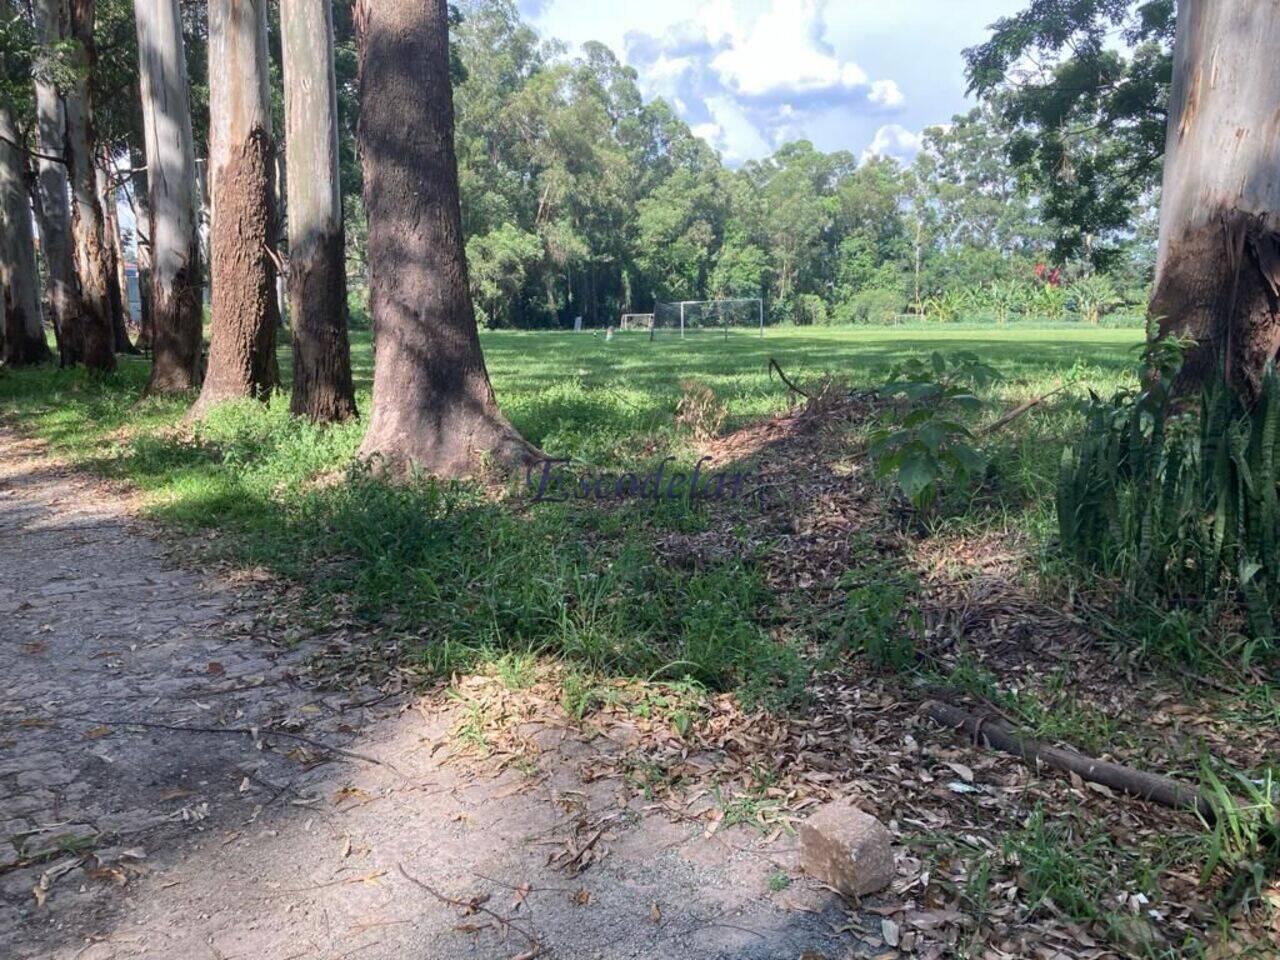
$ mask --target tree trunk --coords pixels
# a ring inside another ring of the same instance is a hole
[[[46,270],[46,298],[58,343],[60,364],[70,366],[82,362],[84,357],[83,321],[84,309],[81,301],[73,249],[67,165],[52,158],[65,157],[65,114],[63,101],[47,71],[39,66],[35,72],[35,95],[37,115],[38,173],[39,222],[41,233],[41,248]],[[49,48],[65,38],[68,21],[66,0],[36,0],[34,7],[38,39]]]
[[[212,259],[212,327],[209,360],[202,391],[190,415],[197,418],[218,402],[238,398],[267,399],[278,383],[275,349],[278,314],[273,261],[277,229],[273,179],[275,148],[271,124],[265,0],[209,0],[210,114],[211,118],[210,169],[213,214]]]
[[[181,12],[178,0],[155,0],[135,3],[148,184],[147,213],[148,290],[144,289],[142,223],[139,219],[138,255],[140,288],[150,308],[149,330],[153,361],[147,394],[170,394],[195,389],[201,380],[202,312],[200,266],[196,211],[196,176],[187,66],[183,45]]]
[[[64,93],[66,124],[66,150],[72,191],[72,221],[76,263],[82,301],[82,325],[85,365],[92,370],[112,371],[116,365],[110,295],[111,274],[103,223],[103,213],[98,196],[94,147],[95,134],[88,80],[96,59],[93,37],[96,0],[70,0],[70,36],[76,43],[71,59],[74,72]]]
[[[111,311],[113,339],[113,346],[116,353],[135,354],[139,352],[130,341],[127,326],[129,318],[123,263],[123,244],[119,228],[118,201],[118,190],[113,184],[112,176],[106,168],[99,166],[96,173],[100,202],[103,213],[104,238],[109,271],[108,276],[108,294]]]
[[[292,412],[316,422],[343,421],[356,414],[347,325],[345,248],[338,166],[337,100],[333,56],[332,0],[281,0],[281,14],[285,93],[289,265],[288,280],[293,340]]]
[[[8,105],[0,105],[0,282],[3,304],[3,360],[9,366],[22,366],[40,363],[50,359],[50,354],[41,319],[31,209],[26,181],[26,159],[21,149],[14,145],[20,140]]]
[[[447,0],[357,0],[356,13],[360,45],[360,132],[369,228],[370,306],[375,330],[376,354],[372,416],[360,453],[398,471],[414,464],[436,475],[453,476],[472,472],[486,454],[507,466],[530,463],[540,454],[519,436],[499,411],[480,348],[463,247],[448,44]]]
[[[146,164],[145,153],[131,147],[131,163],[134,168],[130,193],[132,210],[135,224],[136,263],[139,294],[139,324],[138,345],[149,352],[153,349],[152,285],[151,222],[148,177],[144,168]],[[199,302],[199,289],[197,285],[197,306]],[[199,348],[199,338],[197,334],[197,357]]]
[[[1157,278],[1150,312],[1160,320],[1161,333],[1189,336],[1198,342],[1183,373],[1186,386],[1220,374],[1250,395],[1256,392],[1263,369],[1280,347],[1280,119],[1280,0],[1179,0],[1161,215]]]

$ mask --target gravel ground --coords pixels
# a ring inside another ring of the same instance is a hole
[[[512,769],[493,777],[449,760],[450,705],[443,697],[374,699],[377,691],[327,691],[308,686],[302,666],[313,647],[273,645],[264,597],[245,585],[174,565],[182,545],[133,520],[122,492],[64,469],[32,442],[0,428],[0,957],[105,958],[530,958],[842,958],[875,952],[845,932],[851,916],[826,892],[797,875],[794,838],[769,842],[750,829],[725,829],[707,838],[704,824],[671,822],[613,780],[582,781],[578,764],[601,746],[560,728],[538,732],[542,775],[532,779]]]

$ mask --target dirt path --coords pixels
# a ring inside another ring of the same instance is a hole
[[[534,781],[513,769],[494,779],[448,763],[450,708],[442,699],[367,701],[368,691],[331,692],[307,687],[300,668],[312,648],[274,646],[260,596],[173,565],[169,549],[132,520],[119,494],[51,463],[36,445],[0,428],[0,956],[64,958],[402,958],[553,956],[567,958],[779,958],[860,956],[874,947],[834,932],[849,920],[827,893],[796,877],[794,840],[767,842],[750,830],[725,830],[707,839],[703,824],[672,824],[614,781],[582,782],[577,762],[596,747],[561,729],[540,731],[542,775]],[[515,921],[507,928],[481,909],[466,917],[407,878],[406,873],[453,899],[489,898],[483,908]],[[264,731],[282,728],[379,763]]]

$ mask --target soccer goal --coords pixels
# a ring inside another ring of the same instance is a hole
[[[621,331],[648,330],[652,330],[654,323],[654,314],[650,313],[646,314],[640,313],[628,313],[621,316],[619,328]]]
[[[650,339],[654,339],[660,334],[675,333],[682,337],[699,332],[713,331],[722,332],[726,340],[731,328],[757,330],[762,338],[764,333],[764,320],[763,301],[757,298],[671,302],[655,304]]]

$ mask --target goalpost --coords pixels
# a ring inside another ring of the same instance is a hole
[[[735,326],[757,328],[760,336],[764,336],[764,319],[763,300],[759,298],[732,298],[728,299],[679,301],[671,303],[656,303],[650,329],[650,339],[654,340],[660,331],[678,332],[683,339],[687,333],[703,330],[722,330],[727,340],[730,328]]]
[[[652,330],[654,322],[654,314],[650,313],[646,314],[642,313],[629,313],[621,315],[620,325],[619,330],[626,331],[635,329],[646,330]]]

